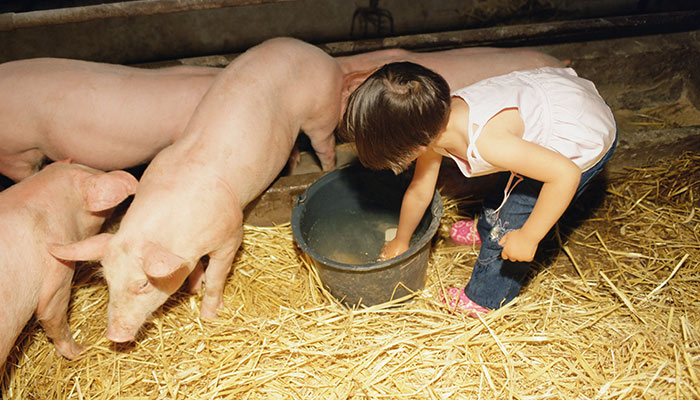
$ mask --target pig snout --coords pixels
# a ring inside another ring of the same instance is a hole
[[[143,304],[127,303],[121,302],[115,306],[111,300],[107,311],[107,329],[105,335],[106,338],[115,343],[121,343],[134,341],[139,331],[149,318],[151,313],[145,311]]]
[[[126,317],[120,316],[114,316],[114,313],[108,311],[108,322],[105,337],[111,341],[117,343],[122,343],[134,341],[139,330],[143,323],[145,323],[146,318],[138,319],[133,315],[127,315]]]
[[[104,336],[109,340],[116,343],[122,343],[134,341],[136,332],[128,330],[114,323],[110,323]]]
[[[121,343],[134,341],[138,332],[150,315],[150,313],[142,313],[140,305],[136,305],[133,303],[128,303],[120,299],[110,299],[107,312],[107,329],[105,335],[106,338],[115,343]]]
[[[109,286],[110,298],[107,309],[107,329],[105,335],[110,341],[118,343],[133,341],[141,328],[150,318],[155,311],[168,299],[170,293],[161,291],[144,279],[130,280],[126,287],[115,285],[113,281]],[[134,290],[140,290],[142,293],[135,293]]]

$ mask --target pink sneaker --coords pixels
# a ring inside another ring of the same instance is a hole
[[[481,240],[476,228],[476,221],[472,219],[473,220],[462,220],[453,224],[450,230],[450,237],[455,244],[472,246],[481,244]]]
[[[441,291],[440,295],[443,302],[449,307],[450,311],[458,313],[468,313],[467,315],[473,318],[477,318],[477,313],[482,314],[486,314],[492,311],[475,303],[467,297],[463,290],[464,288],[457,287],[447,288],[445,292]]]

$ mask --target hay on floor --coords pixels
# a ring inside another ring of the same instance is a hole
[[[312,268],[294,244],[289,225],[272,228],[245,227],[245,239],[226,288],[226,308],[215,322],[198,320],[199,296],[178,292],[147,324],[133,345],[114,345],[105,339],[107,290],[94,265],[82,265],[76,279],[69,321],[77,340],[90,347],[79,361],[60,359],[36,323],[31,323],[24,332],[3,373],[1,387],[2,399],[279,399],[623,399],[699,399],[700,393],[700,155],[689,154],[648,167],[610,173],[600,204],[591,209],[579,205],[571,209],[539,253],[532,278],[516,301],[478,320],[446,312],[436,295],[442,287],[466,283],[478,250],[450,245],[446,231],[457,218],[458,201],[446,198],[445,220],[431,257],[426,289],[403,307],[389,305],[349,311],[335,302],[319,285]],[[594,194],[578,204],[595,201]]]

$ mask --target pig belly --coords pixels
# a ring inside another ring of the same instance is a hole
[[[56,147],[45,151],[46,159],[55,161],[59,161],[69,159],[73,162],[101,170],[106,171],[116,170],[129,168],[148,163],[158,152],[167,146],[167,144],[143,144],[132,146],[126,146],[122,143],[115,143],[108,140],[91,140],[76,146],[71,146],[70,144],[58,143]]]

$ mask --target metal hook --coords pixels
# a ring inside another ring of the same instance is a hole
[[[355,37],[355,24],[358,19],[363,29],[363,33],[362,37],[368,37],[368,25],[372,25],[375,29],[375,33],[371,36],[380,36],[383,32],[383,20],[386,20],[389,24],[389,33],[393,34],[394,30],[393,17],[389,11],[378,7],[378,0],[370,0],[369,7],[358,7],[354,13],[351,25],[351,37]]]

